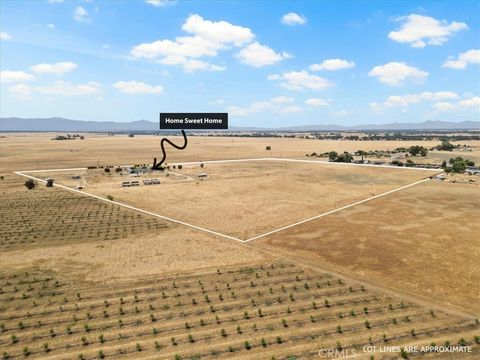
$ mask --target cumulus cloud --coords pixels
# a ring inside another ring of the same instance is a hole
[[[158,94],[163,92],[164,88],[159,85],[150,85],[142,82],[134,81],[119,81],[114,84],[115,88],[122,92],[129,94]]]
[[[444,20],[440,20],[427,16],[415,14],[411,14],[397,19],[403,23],[397,31],[391,31],[388,35],[389,38],[400,43],[406,43],[413,47],[422,48],[427,45],[441,45],[448,41],[449,37],[453,36],[457,32],[468,28],[467,24],[454,21],[450,23]]]
[[[12,38],[12,36],[6,32],[0,32],[0,40],[11,40]]]
[[[303,90],[322,90],[329,87],[333,87],[333,83],[326,79],[309,73],[303,70],[304,71],[293,71],[282,74],[277,74],[269,75],[268,78],[270,80],[277,80],[281,81],[281,86],[287,89],[292,90],[298,91]]]
[[[145,0],[146,3],[157,7],[161,7],[169,5],[172,5],[176,3],[176,1],[174,0]]]
[[[334,58],[336,59],[327,59],[317,64],[313,64],[308,68],[312,71],[318,71],[323,70],[332,71],[349,68],[355,67],[355,63],[353,61],[349,61],[342,59]]]
[[[218,71],[225,70],[224,66],[211,64],[204,60],[199,59],[203,57],[216,57],[221,50],[245,47],[236,55],[240,60],[249,65],[259,67],[276,63],[281,60],[291,56],[286,53],[277,53],[266,45],[262,45],[257,42],[252,43],[255,36],[249,28],[235,25],[225,21],[215,21],[205,20],[201,16],[194,14],[188,17],[182,26],[182,30],[190,36],[181,36],[174,39],[163,39],[147,43],[138,44],[132,48],[130,54],[135,58],[152,59],[160,63],[170,65],[181,65],[187,71],[203,70]]]
[[[39,86],[34,89],[40,93],[50,95],[74,96],[83,95],[92,95],[99,94],[102,92],[100,83],[92,81],[82,84],[73,84],[63,81],[57,81],[52,84],[53,85]]]
[[[57,62],[59,63],[49,64],[46,63],[42,64],[38,64],[30,67],[31,70],[36,73],[42,73],[63,74],[72,71],[78,67],[78,65],[72,62]]]
[[[0,82],[4,83],[13,82],[20,82],[32,80],[34,79],[34,75],[21,71],[17,71],[3,70],[1,71],[0,72]]]
[[[469,107],[480,107],[480,96],[474,96],[476,97],[471,97],[471,98],[460,101],[459,104],[460,106]]]
[[[327,99],[319,98],[310,98],[305,101],[305,104],[309,106],[316,107],[326,106],[330,104],[331,100]]]
[[[236,46],[241,46],[251,41],[254,37],[253,32],[248,28],[231,24],[225,21],[213,22],[215,21],[204,20],[200,15],[190,15],[182,26],[182,30],[199,37],[209,42],[223,45],[224,44],[232,44]]]
[[[294,101],[295,100],[291,97],[285,96],[280,96],[272,98],[271,97],[270,101],[276,104],[284,104],[293,103]]]
[[[417,104],[425,101],[430,102],[440,102],[444,103],[446,100],[457,99],[460,97],[456,93],[449,91],[440,91],[438,92],[424,92],[415,94],[399,95],[394,95],[390,96],[382,103],[375,103],[377,102],[370,103],[370,109],[375,112],[379,112],[380,113],[389,108],[398,107],[402,107],[404,108],[414,104]]]
[[[468,64],[480,64],[480,50],[476,49],[472,49],[458,55],[457,59],[451,59],[446,61],[441,67],[445,67],[455,69],[464,69],[466,68]]]
[[[22,83],[9,87],[8,91],[11,93],[12,97],[13,97],[19,100],[26,100],[30,99],[32,92],[32,88],[26,84]]]
[[[435,103],[432,107],[437,113],[442,112],[452,112],[472,111],[480,112],[480,96],[475,96],[462,100],[458,101],[454,103],[448,102],[441,102]]]
[[[283,24],[290,25],[302,25],[306,23],[306,19],[305,17],[293,12],[291,12],[284,15],[283,16],[281,20]]]
[[[428,72],[424,71],[412,66],[410,66],[403,62],[391,62],[380,66],[376,66],[370,71],[368,75],[372,77],[377,77],[380,82],[387,85],[392,86],[401,86],[407,81],[415,83],[423,83],[428,76]]]
[[[277,63],[282,60],[286,59],[291,58],[291,55],[285,52],[281,53],[276,52],[266,45],[262,45],[256,42],[250,44],[244,48],[237,54],[237,58],[242,62],[248,65],[255,67],[261,67],[269,65],[273,65]]]
[[[85,22],[87,23],[91,21],[91,20],[88,16],[88,11],[84,8],[81,6],[77,6],[74,11],[74,15],[73,15],[75,20],[81,22]]]

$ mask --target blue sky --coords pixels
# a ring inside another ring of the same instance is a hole
[[[480,96],[480,1],[168,1],[164,0],[134,1],[24,1],[2,0],[0,4],[0,65],[1,71],[0,116],[43,117],[60,116],[74,119],[106,121],[158,120],[158,112],[229,112],[231,125],[272,127],[311,124],[353,124],[402,122],[479,120]]]

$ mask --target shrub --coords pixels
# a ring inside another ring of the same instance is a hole
[[[106,198],[111,201],[115,200],[113,199],[115,198],[111,195],[107,195]]]
[[[279,336],[277,336],[276,339],[277,344],[282,344],[283,342],[282,338]]]
[[[267,347],[267,343],[265,339],[263,338],[262,337],[261,342],[262,347]]]
[[[142,346],[138,343],[136,343],[136,351],[141,352],[142,350]]]
[[[53,187],[54,179],[50,178],[45,181],[47,181],[46,183],[46,187]]]
[[[98,357],[99,359],[103,359],[105,356],[103,351],[101,350],[99,350],[98,353]]]
[[[245,341],[244,344],[246,350],[250,350],[251,349],[251,345],[250,345],[249,341]]]
[[[30,179],[26,180],[24,184],[26,188],[30,190],[35,188],[36,186],[36,184],[34,180],[33,179]]]

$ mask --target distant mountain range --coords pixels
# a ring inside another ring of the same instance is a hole
[[[50,118],[0,118],[0,131],[55,132],[148,132],[159,131],[159,123],[145,120],[141,120],[130,122],[98,121],[88,121],[74,120],[57,117]],[[372,130],[480,130],[480,121],[449,122],[441,121],[426,121],[419,123],[398,123],[380,124],[376,125],[372,124],[349,126],[333,125],[308,125],[273,128],[249,127],[230,127],[229,131],[293,131],[349,131]]]

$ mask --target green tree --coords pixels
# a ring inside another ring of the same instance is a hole
[[[333,161],[332,162],[336,161],[338,154],[337,152],[333,151],[332,151],[328,153],[329,161]]]

